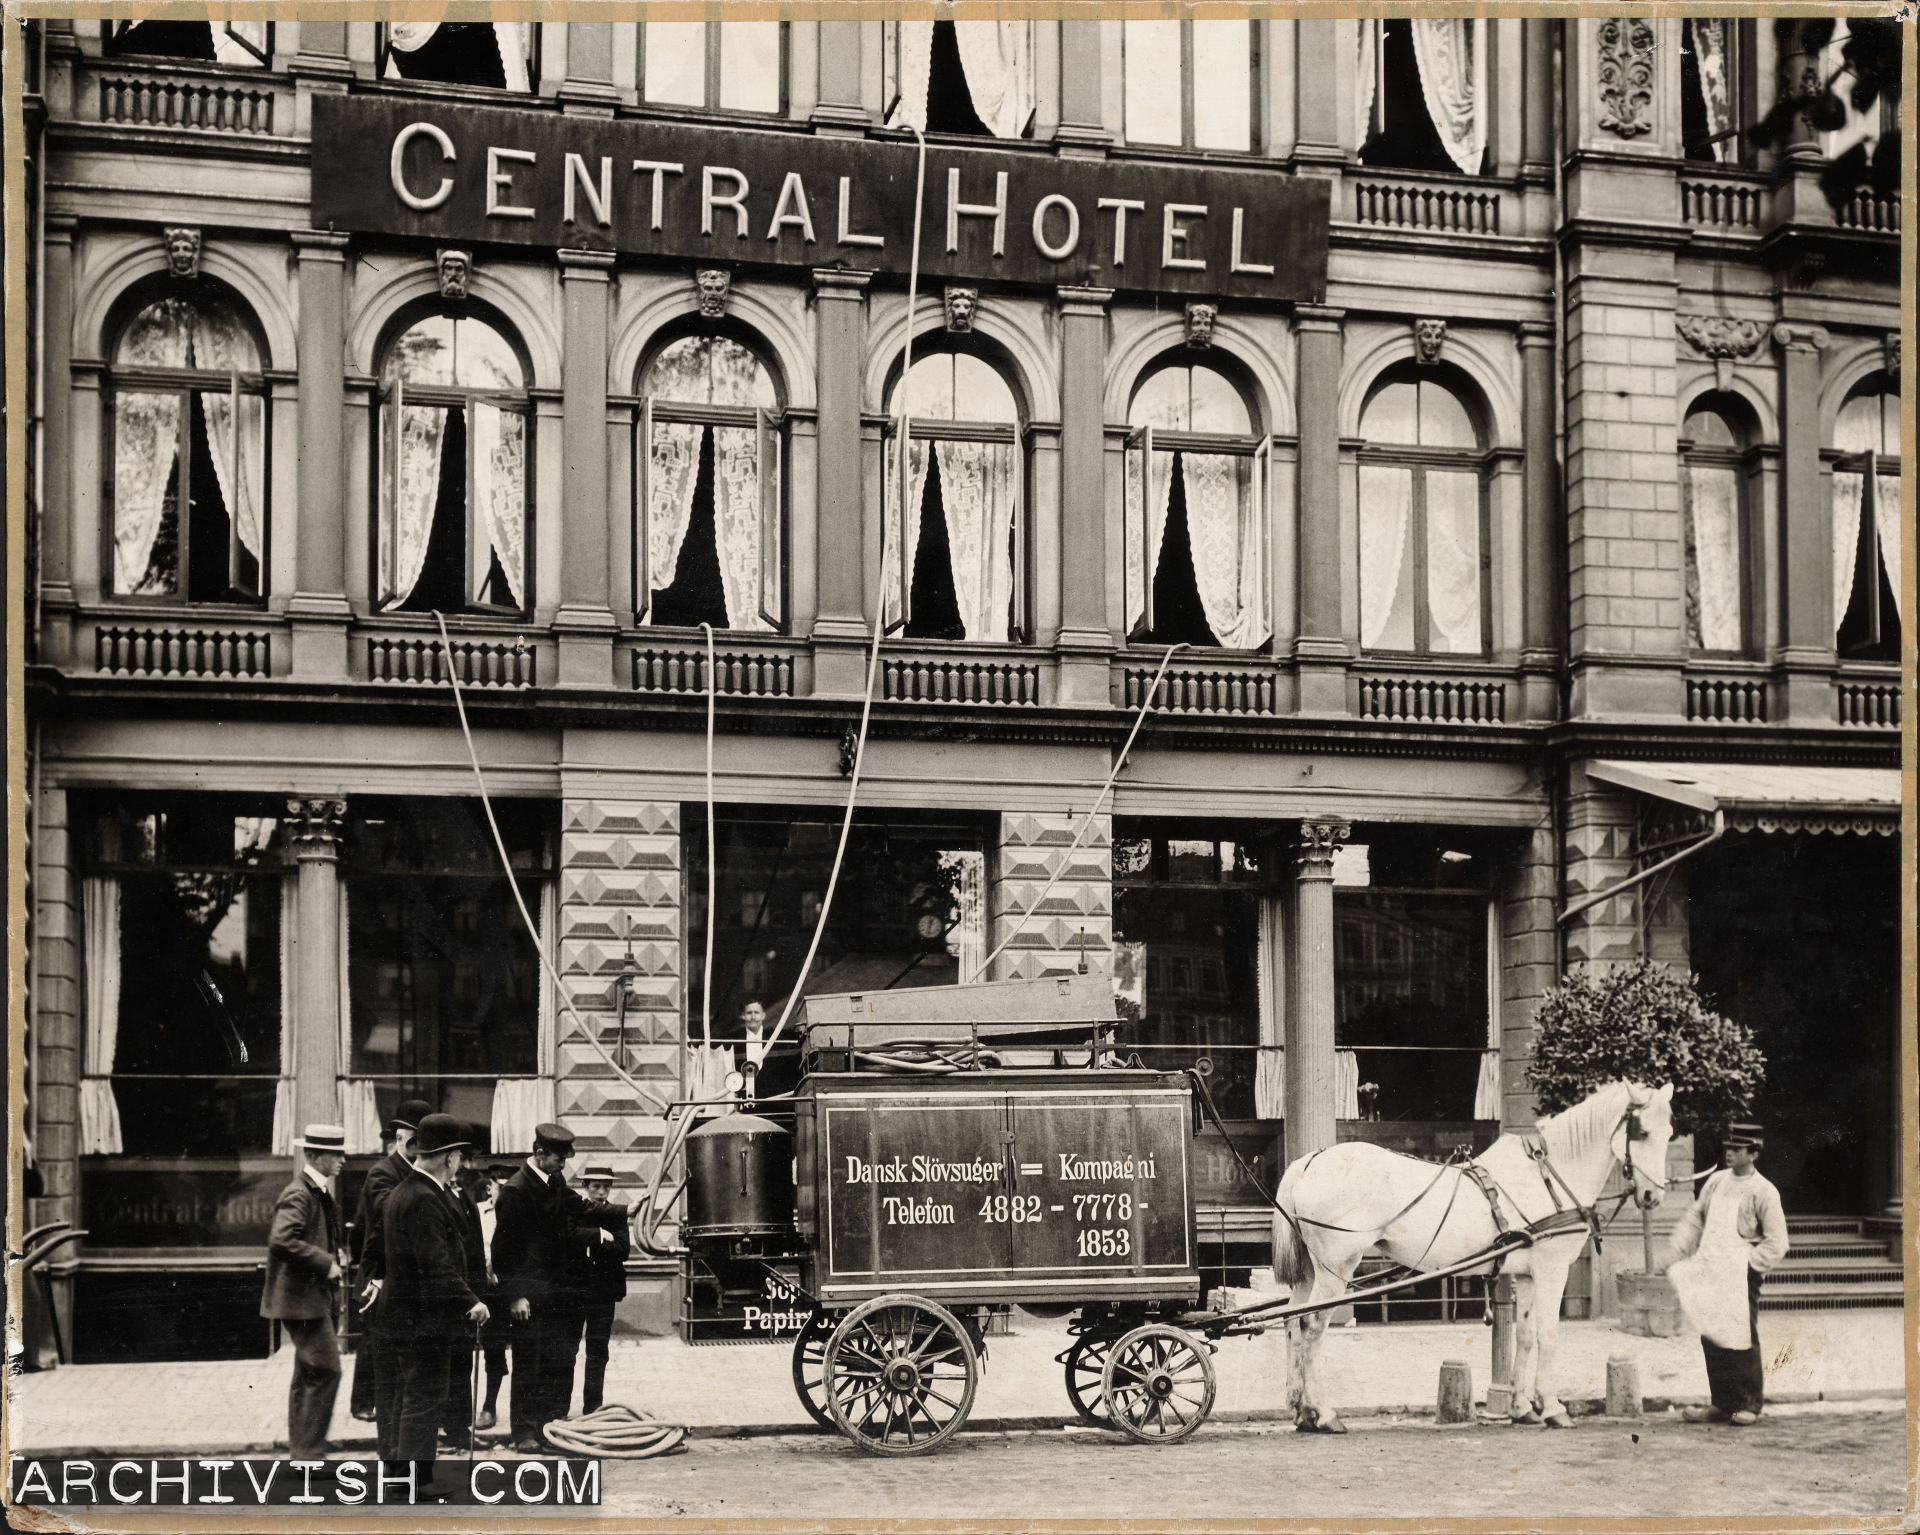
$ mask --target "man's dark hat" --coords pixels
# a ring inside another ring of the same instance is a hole
[[[415,1098],[406,1100],[400,1103],[393,1116],[390,1124],[417,1131],[423,1120],[432,1114],[431,1105],[423,1100]]]
[[[434,1113],[423,1116],[417,1128],[415,1149],[418,1154],[427,1155],[455,1148],[470,1148],[472,1144],[468,1126],[454,1116]]]
[[[561,1124],[547,1122],[536,1125],[534,1132],[534,1151],[547,1150],[571,1157],[574,1151],[574,1134]]]
[[[1738,1121],[1729,1124],[1722,1138],[1723,1149],[1739,1148],[1760,1149],[1764,1148],[1764,1131],[1758,1123],[1746,1121]]]

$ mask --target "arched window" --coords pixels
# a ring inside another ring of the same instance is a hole
[[[887,407],[894,422],[886,443],[886,514],[895,557],[884,576],[888,624],[903,624],[907,637],[1004,642],[1018,638],[1024,629],[1022,479],[1018,411],[1012,387],[993,365],[973,353],[953,348],[918,357],[904,383],[895,383]],[[909,414],[907,517],[901,519],[897,424],[903,405]]]
[[[924,131],[1013,139],[1032,136],[1036,101],[1031,22],[1024,20],[910,20],[883,24],[883,94],[888,103],[887,126],[919,125]]]
[[[1842,658],[1899,661],[1902,613],[1900,607],[1901,536],[1899,478],[1901,470],[1900,403],[1896,380],[1882,375],[1859,385],[1842,407],[1834,425],[1832,491],[1834,583],[1833,592],[1837,650]]]
[[[522,361],[504,334],[484,318],[435,314],[415,321],[389,345],[382,370],[377,575],[377,603],[383,609],[409,611],[484,609],[521,613],[528,607],[528,493],[532,424]]]
[[[634,587],[638,622],[773,632],[784,622],[783,535],[781,513],[781,448],[775,382],[750,347],[721,335],[691,335],[671,341],[648,363],[640,381],[643,404],[634,460],[638,475]]]
[[[1238,386],[1219,367],[1182,358],[1154,370],[1138,385],[1129,409],[1126,466],[1126,601],[1128,636],[1140,642],[1254,649],[1272,633],[1267,594],[1267,497],[1272,439],[1256,435],[1249,406]]]
[[[238,303],[212,280],[203,276],[138,309],[117,334],[107,383],[111,476],[109,592],[117,596],[190,601],[254,601],[265,595],[268,564],[268,404],[258,342]]]
[[[1487,649],[1485,571],[1480,434],[1462,400],[1424,368],[1390,376],[1370,397],[1361,416],[1362,449],[1359,470],[1359,565],[1362,648],[1371,651],[1483,655]]]
[[[1689,650],[1710,654],[1739,655],[1747,650],[1748,522],[1745,506],[1743,453],[1747,445],[1746,410],[1737,397],[1710,393],[1694,403],[1684,422],[1679,443],[1685,566],[1685,603]]]

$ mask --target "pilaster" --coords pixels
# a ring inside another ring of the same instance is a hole
[[[1341,367],[1343,309],[1299,304],[1294,316],[1297,352],[1296,409],[1299,439],[1297,476],[1298,578],[1298,633],[1293,644],[1297,673],[1297,709],[1302,714],[1335,715],[1348,713],[1346,670],[1351,654],[1342,607],[1345,582],[1341,561],[1340,451],[1337,406]]]
[[[1055,150],[1064,157],[1102,158],[1113,139],[1103,120],[1101,21],[1094,19],[1059,21],[1061,118],[1054,135]]]
[[[43,360],[39,383],[43,427],[40,454],[42,480],[39,542],[41,626],[39,660],[60,667],[71,660],[71,613],[75,599],[71,577],[73,497],[72,455],[72,358],[74,237],[78,220],[70,215],[49,215],[44,219],[43,298],[41,333]]]
[[[867,324],[866,296],[872,273],[821,268],[814,273],[817,334],[816,557],[817,616],[813,626],[816,695],[859,697],[865,692],[864,650],[870,639],[869,623],[877,620],[882,574],[869,554],[868,519],[864,496],[861,399]],[[822,23],[822,32],[855,23]]]
[[[1773,328],[1773,340],[1780,353],[1781,480],[1785,611],[1785,642],[1778,657],[1780,671],[1769,717],[1796,724],[1834,724],[1837,710],[1831,679],[1836,665],[1835,633],[1840,615],[1834,613],[1831,497],[1822,493],[1820,396],[1821,354],[1831,342],[1828,331],[1818,324],[1783,322]]]
[[[1107,610],[1108,533],[1103,406],[1109,288],[1063,287],[1058,290],[1061,320],[1060,545],[1073,556],[1060,562],[1060,628],[1058,636],[1058,703],[1103,707],[1110,703],[1109,659],[1114,646],[1111,616]]]
[[[862,82],[863,21],[822,21],[818,23],[818,56],[819,80],[818,99],[809,120],[817,133],[830,136],[860,137],[872,126],[872,117],[863,101]]]
[[[610,607],[613,546],[606,427],[607,401],[607,340],[610,276],[616,257],[608,251],[565,249],[558,252],[564,295],[562,386],[562,549],[560,603],[554,625],[558,643],[559,686],[607,689],[613,685],[613,633],[617,624]]]
[[[613,79],[613,23],[573,20],[566,24],[566,63],[564,80],[555,95],[569,115],[610,116],[621,98]]]
[[[330,231],[293,231],[291,236],[299,271],[298,446],[294,589],[287,606],[292,628],[291,674],[298,680],[343,681],[349,677],[348,624],[352,613],[345,594],[347,476],[344,443],[345,397],[345,260],[349,237]]]
[[[1556,719],[1559,712],[1559,652],[1562,543],[1554,433],[1556,385],[1552,325],[1528,321],[1520,326],[1525,461],[1523,473],[1523,607],[1521,663],[1522,717],[1533,722]]]

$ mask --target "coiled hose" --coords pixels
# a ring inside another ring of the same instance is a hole
[[[541,1431],[546,1440],[557,1448],[585,1457],[644,1460],[680,1451],[690,1432],[685,1425],[659,1422],[649,1414],[624,1403],[608,1403],[593,1412],[578,1418],[557,1419],[544,1425]]]

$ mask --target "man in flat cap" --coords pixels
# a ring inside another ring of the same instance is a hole
[[[341,1373],[336,1310],[344,1259],[344,1232],[331,1185],[345,1163],[345,1130],[340,1125],[310,1124],[297,1144],[304,1156],[304,1167],[279,1195],[269,1233],[267,1266],[260,1315],[279,1320],[294,1349],[294,1366],[289,1395],[288,1442],[292,1459],[323,1460]]]
[[[385,1127],[394,1139],[394,1149],[374,1164],[363,1181],[355,1228],[360,1245],[361,1313],[375,1313],[357,1355],[349,1410],[356,1419],[367,1422],[375,1419],[379,1374],[390,1356],[386,1340],[379,1329],[375,1306],[383,1274],[382,1210],[392,1191],[412,1172],[410,1144],[419,1121],[431,1111],[423,1099],[403,1100]]]
[[[1764,1408],[1764,1371],[1757,1326],[1758,1303],[1763,1277],[1788,1253],[1788,1230],[1778,1189],[1754,1167],[1764,1144],[1761,1127],[1749,1121],[1730,1124],[1721,1146],[1728,1167],[1707,1177],[1695,1202],[1675,1228],[1666,1265],[1691,1319],[1699,1326],[1712,1406],[1687,1408],[1683,1415],[1688,1422],[1727,1422],[1741,1427],[1755,1423]]]
[[[573,1252],[577,1231],[589,1225],[600,1229],[592,1240],[612,1243],[616,1206],[599,1211],[564,1181],[564,1166],[574,1151],[573,1134],[559,1124],[536,1125],[533,1153],[498,1192],[492,1254],[499,1295],[513,1319],[513,1385],[510,1416],[512,1447],[524,1453],[542,1453],[541,1430],[546,1423],[565,1417],[571,1404],[574,1368],[583,1326],[580,1266]]]
[[[387,1200],[383,1215],[385,1277],[378,1308],[391,1345],[393,1370],[382,1376],[379,1398],[380,1458],[413,1463],[415,1498],[444,1496],[450,1489],[434,1482],[437,1434],[447,1414],[452,1369],[466,1369],[472,1325],[484,1325],[490,1312],[469,1284],[466,1219],[456,1205],[451,1187],[470,1143],[466,1126],[450,1115],[428,1114],[417,1125],[412,1171]]]
[[[582,1410],[590,1414],[602,1406],[615,1305],[627,1294],[626,1262],[631,1248],[626,1206],[610,1201],[614,1172],[608,1164],[588,1164],[580,1176],[585,1197],[596,1214],[620,1213],[618,1227],[583,1227],[577,1251],[583,1266],[582,1281],[585,1351],[582,1391]]]

